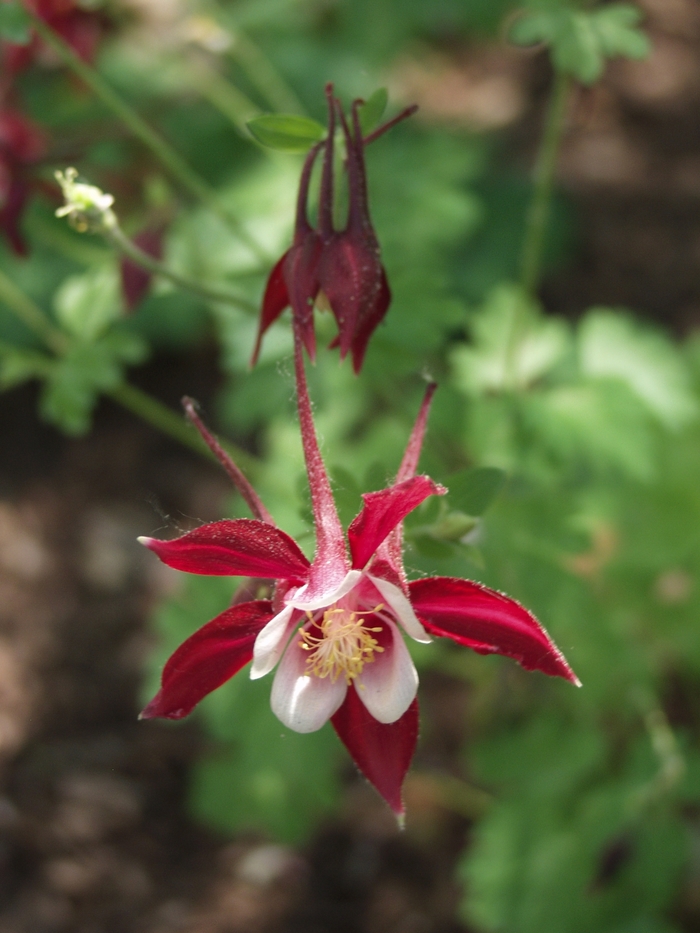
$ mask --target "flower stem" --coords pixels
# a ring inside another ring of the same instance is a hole
[[[275,522],[247,478],[230,455],[222,446],[219,441],[208,429],[198,414],[196,402],[192,399],[186,396],[181,400],[187,418],[197,430],[202,440],[221,465],[241,495],[256,519],[274,525]]]
[[[236,25],[232,28],[233,42],[228,52],[229,56],[236,61],[247,74],[252,83],[272,107],[275,111],[305,114],[305,110],[297,96],[253,40]]]
[[[182,288],[208,301],[231,304],[255,315],[258,311],[258,307],[246,298],[227,291],[223,291],[205,286],[174,271],[141,249],[122,232],[121,227],[117,226],[104,231],[105,238],[119,251],[130,260],[153,274],[167,279]]]
[[[105,393],[115,401],[160,431],[207,458],[216,459],[206,444],[187,424],[182,418],[165,405],[142,390],[128,383],[124,383]],[[58,355],[62,355],[70,347],[70,340],[59,328],[55,327],[37,304],[25,294],[0,270],[0,301],[51,349]],[[227,453],[231,454],[249,470],[255,469],[256,459],[242,449],[227,443]]]
[[[55,327],[41,309],[26,295],[19,289],[5,273],[0,270],[0,301],[30,330],[43,341],[45,345],[58,354],[64,353],[68,345],[68,339],[59,329]]]
[[[261,112],[260,108],[236,87],[220,75],[203,60],[191,61],[188,70],[188,78],[202,96],[225,116],[248,142],[254,141],[246,128],[246,122]]]
[[[106,393],[109,397],[158,430],[198,453],[204,455],[209,459],[218,459],[202,439],[187,423],[183,418],[161,402],[139,388],[128,383],[124,383]],[[246,464],[248,469],[255,466],[255,459],[244,450],[227,443],[228,451],[234,454],[238,461]]]
[[[549,216],[556,164],[564,126],[566,109],[571,83],[570,76],[558,70],[555,74],[542,141],[536,163],[534,177],[534,191],[527,217],[521,260],[521,285],[526,295],[533,296],[540,282],[543,245]]]
[[[257,242],[253,239],[239,220],[221,205],[215,192],[160,135],[156,133],[142,117],[107,83],[98,72],[76,54],[70,46],[59,36],[37,15],[28,10],[34,27],[44,42],[52,48],[64,63],[80,77],[90,88],[156,156],[178,181],[229,226],[254,255],[265,263],[270,259]]]

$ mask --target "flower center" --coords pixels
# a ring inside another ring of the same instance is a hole
[[[302,649],[311,653],[307,659],[307,672],[321,678],[329,677],[334,684],[340,675],[344,676],[348,685],[361,673],[365,664],[373,662],[375,652],[380,653],[384,651],[372,633],[381,632],[381,627],[366,627],[363,617],[377,612],[383,608],[381,604],[374,609],[362,612],[351,611],[341,608],[335,608],[326,610],[321,621],[315,621],[311,613],[307,613],[312,624],[310,629],[301,633],[302,637],[299,644]],[[314,630],[319,630],[320,634],[313,634]]]

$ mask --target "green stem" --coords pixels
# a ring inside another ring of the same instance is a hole
[[[239,220],[221,205],[215,192],[187,163],[102,77],[99,73],[77,55],[69,45],[61,38],[37,15],[30,12],[34,28],[40,36],[56,53],[126,125],[156,156],[178,181],[229,226],[258,259],[269,263],[269,256],[249,234]]]
[[[571,84],[570,76],[562,72],[555,72],[554,79],[544,132],[535,168],[534,191],[527,217],[521,262],[521,284],[526,295],[533,296],[537,289],[540,279],[543,245],[549,214],[556,165],[564,124],[565,113]]]
[[[228,52],[229,56],[239,63],[257,89],[272,107],[275,111],[292,113],[305,114],[305,109],[296,95],[280,75],[259,47],[235,24],[231,29],[233,42]]]
[[[104,231],[105,238],[130,260],[153,274],[167,279],[182,288],[191,292],[208,301],[229,304],[256,315],[259,309],[255,304],[244,297],[202,285],[170,269],[165,265],[141,249],[124,234],[119,226]]]
[[[199,93],[226,117],[234,126],[241,136],[245,138],[247,142],[255,142],[245,127],[248,120],[260,113],[260,108],[245,95],[202,60],[193,60],[188,69],[188,77]]]
[[[52,350],[58,354],[64,353],[68,345],[68,339],[59,329],[55,327],[41,309],[26,295],[18,288],[4,272],[0,271],[0,301],[21,321]]]
[[[178,441],[187,447],[215,462],[215,457],[192,426],[168,407],[142,390],[128,383],[125,383],[105,394],[158,430]],[[255,468],[256,462],[252,455],[226,441],[225,449],[242,467],[249,471]]]
[[[212,460],[217,459],[195,431],[184,419],[159,401],[138,388],[126,383],[105,393],[121,405],[157,429],[188,447]],[[0,270],[0,301],[50,348],[58,355],[62,355],[70,346],[69,338],[53,325],[41,309],[27,296]],[[244,450],[227,442],[221,446],[247,471],[254,470],[256,460]]]

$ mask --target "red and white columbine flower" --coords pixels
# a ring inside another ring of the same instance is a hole
[[[311,563],[288,535],[276,527],[256,493],[231,461],[225,464],[256,518],[225,520],[203,526],[172,541],[140,538],[167,565],[186,572],[276,579],[274,599],[239,602],[203,627],[180,646],[164,666],[161,690],[142,712],[142,718],[183,718],[204,697],[252,661],[251,678],[260,678],[275,669],[271,698],[272,710],[289,729],[304,733],[320,729],[329,719],[359,768],[399,816],[403,813],[401,789],[418,737],[417,673],[403,639],[404,633],[421,643],[445,636],[480,653],[496,653],[515,658],[522,666],[579,683],[565,659],[536,619],[513,599],[472,581],[435,576],[407,582],[402,561],[402,519],[429,496],[445,494],[445,488],[416,471],[434,386],[428,389],[394,483],[384,490],[363,494],[363,507],[349,527],[346,543],[315,434],[304,371],[301,338],[296,333],[295,358],[300,425],[316,530],[316,553]],[[205,439],[223,457],[200,423]]]

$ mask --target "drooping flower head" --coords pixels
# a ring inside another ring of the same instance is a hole
[[[364,505],[344,536],[315,434],[305,376],[301,336],[295,333],[295,364],[300,425],[316,532],[315,554],[311,563],[288,534],[277,528],[254,490],[202,427],[202,433],[225,465],[256,518],[212,522],[173,540],[140,539],[167,565],[186,572],[275,579],[273,599],[238,602],[195,633],[176,650],[164,667],[161,689],[141,715],[177,719],[187,716],[200,700],[252,661],[250,676],[259,679],[275,669],[271,698],[272,710],[287,727],[298,732],[313,732],[330,721],[360,769],[399,816],[404,812],[400,791],[418,739],[417,673],[404,642],[404,634],[422,643],[445,636],[480,653],[498,653],[515,659],[525,667],[579,683],[565,659],[536,619],[514,600],[477,583],[457,578],[435,577],[408,582],[403,568],[401,527],[404,517],[431,495],[443,495],[446,489],[416,472],[434,386],[428,389],[394,483],[384,490],[363,494]]]
[[[364,152],[365,146],[401,120],[415,112],[416,107],[409,107],[368,136],[363,138],[359,115],[362,100],[352,101],[350,126],[339,101],[334,95],[330,83],[326,88],[328,107],[328,132],[325,142],[316,144],[308,153],[301,175],[292,245],[272,269],[264,293],[258,335],[251,363],[256,363],[264,333],[287,306],[291,306],[295,326],[310,357],[315,358],[315,341],[313,313],[317,301],[330,307],[338,326],[338,335],[332,346],[339,346],[341,359],[351,352],[355,372],[359,372],[371,334],[387,312],[391,298],[385,271],[381,262],[379,245],[370,218]],[[334,157],[336,116],[340,123],[345,144],[349,207],[345,226],[337,231],[334,225]],[[324,151],[317,229],[311,225],[308,215],[308,200],[311,175],[320,150]]]
[[[0,230],[6,237],[14,251],[21,255],[26,254],[26,247],[20,229],[21,218],[32,187],[31,168],[44,154],[46,149],[46,137],[42,131],[22,114],[9,107],[0,108]]]

